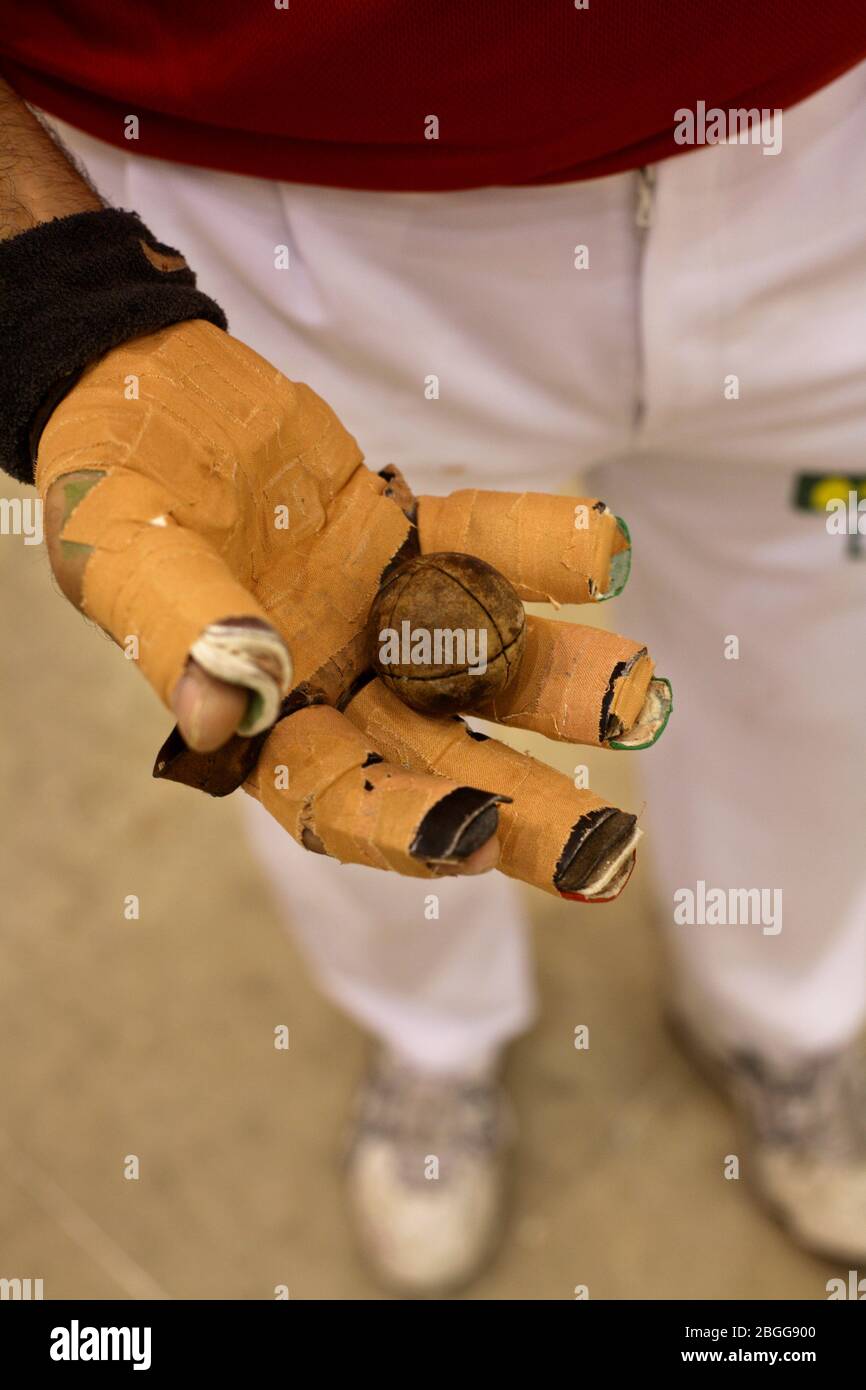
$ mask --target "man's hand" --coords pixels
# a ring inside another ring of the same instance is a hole
[[[37,469],[52,563],[63,591],[127,650],[132,642],[143,671],[175,715],[187,746],[211,754],[207,769],[219,768],[226,739],[253,754],[243,783],[302,844],[337,858],[418,876],[490,868],[499,848],[501,869],[561,895],[599,901],[616,894],[629,876],[638,834],[635,819],[528,756],[470,732],[462,721],[417,715],[366,673],[366,617],[386,570],[413,548],[473,552],[502,571],[524,599],[560,603],[606,598],[624,582],[630,545],[624,529],[602,503],[481,492],[415,500],[395,470],[376,476],[365,467],[357,445],[324,402],[213,325],[194,320],[133,340],[93,364],[54,412],[41,438]],[[620,747],[644,747],[659,735],[670,710],[669,690],[640,644],[594,629],[530,619],[521,672],[484,715],[559,739]]]

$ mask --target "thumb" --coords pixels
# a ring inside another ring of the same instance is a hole
[[[252,594],[235,577],[207,539],[173,520],[170,497],[158,482],[120,467],[109,472],[64,475],[54,481],[46,498],[46,535],[53,568],[64,593],[135,659],[165,705],[174,709],[183,732],[195,747],[214,747],[236,730],[251,736],[272,724],[291,677],[291,664],[285,644]]]

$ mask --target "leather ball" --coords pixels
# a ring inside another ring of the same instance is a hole
[[[411,707],[426,714],[446,715],[477,709],[508,685],[520,664],[525,636],[525,612],[515,589],[496,569],[474,556],[450,551],[411,558],[388,575],[372,605],[370,617],[371,663],[383,682]]]

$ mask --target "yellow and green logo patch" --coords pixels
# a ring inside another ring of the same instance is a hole
[[[866,476],[833,474],[801,474],[795,480],[794,504],[798,509],[815,512],[824,517],[827,533],[847,536],[847,552],[853,556],[861,555],[861,539],[866,533]]]

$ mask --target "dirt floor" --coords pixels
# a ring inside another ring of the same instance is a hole
[[[3,732],[0,975],[0,1277],[43,1278],[45,1298],[271,1298],[282,1283],[295,1299],[363,1299],[383,1297],[360,1263],[344,1218],[338,1153],[347,1101],[364,1063],[367,1041],[314,992],[241,835],[233,798],[218,803],[150,777],[153,756],[172,722],[117,648],[73,612],[53,590],[43,549],[0,535],[0,710]],[[466,1295],[478,1299],[573,1299],[575,1285],[588,1285],[590,1298],[823,1298],[832,1269],[797,1252],[751,1200],[743,1182],[724,1180],[724,1156],[738,1150],[730,1112],[694,1074],[663,1030],[657,984],[662,965],[653,933],[645,862],[620,903],[592,910],[535,896],[543,1016],[537,1029],[515,1047],[508,1070],[522,1130],[509,1229],[498,1260]],[[625,754],[589,756],[593,782],[633,806]],[[274,1027],[290,1027],[290,1050],[274,1050]],[[577,1024],[590,1027],[590,1050],[574,1050]],[[138,921],[124,915],[130,894],[140,901]],[[137,1181],[124,1176],[131,1155],[140,1161]]]

